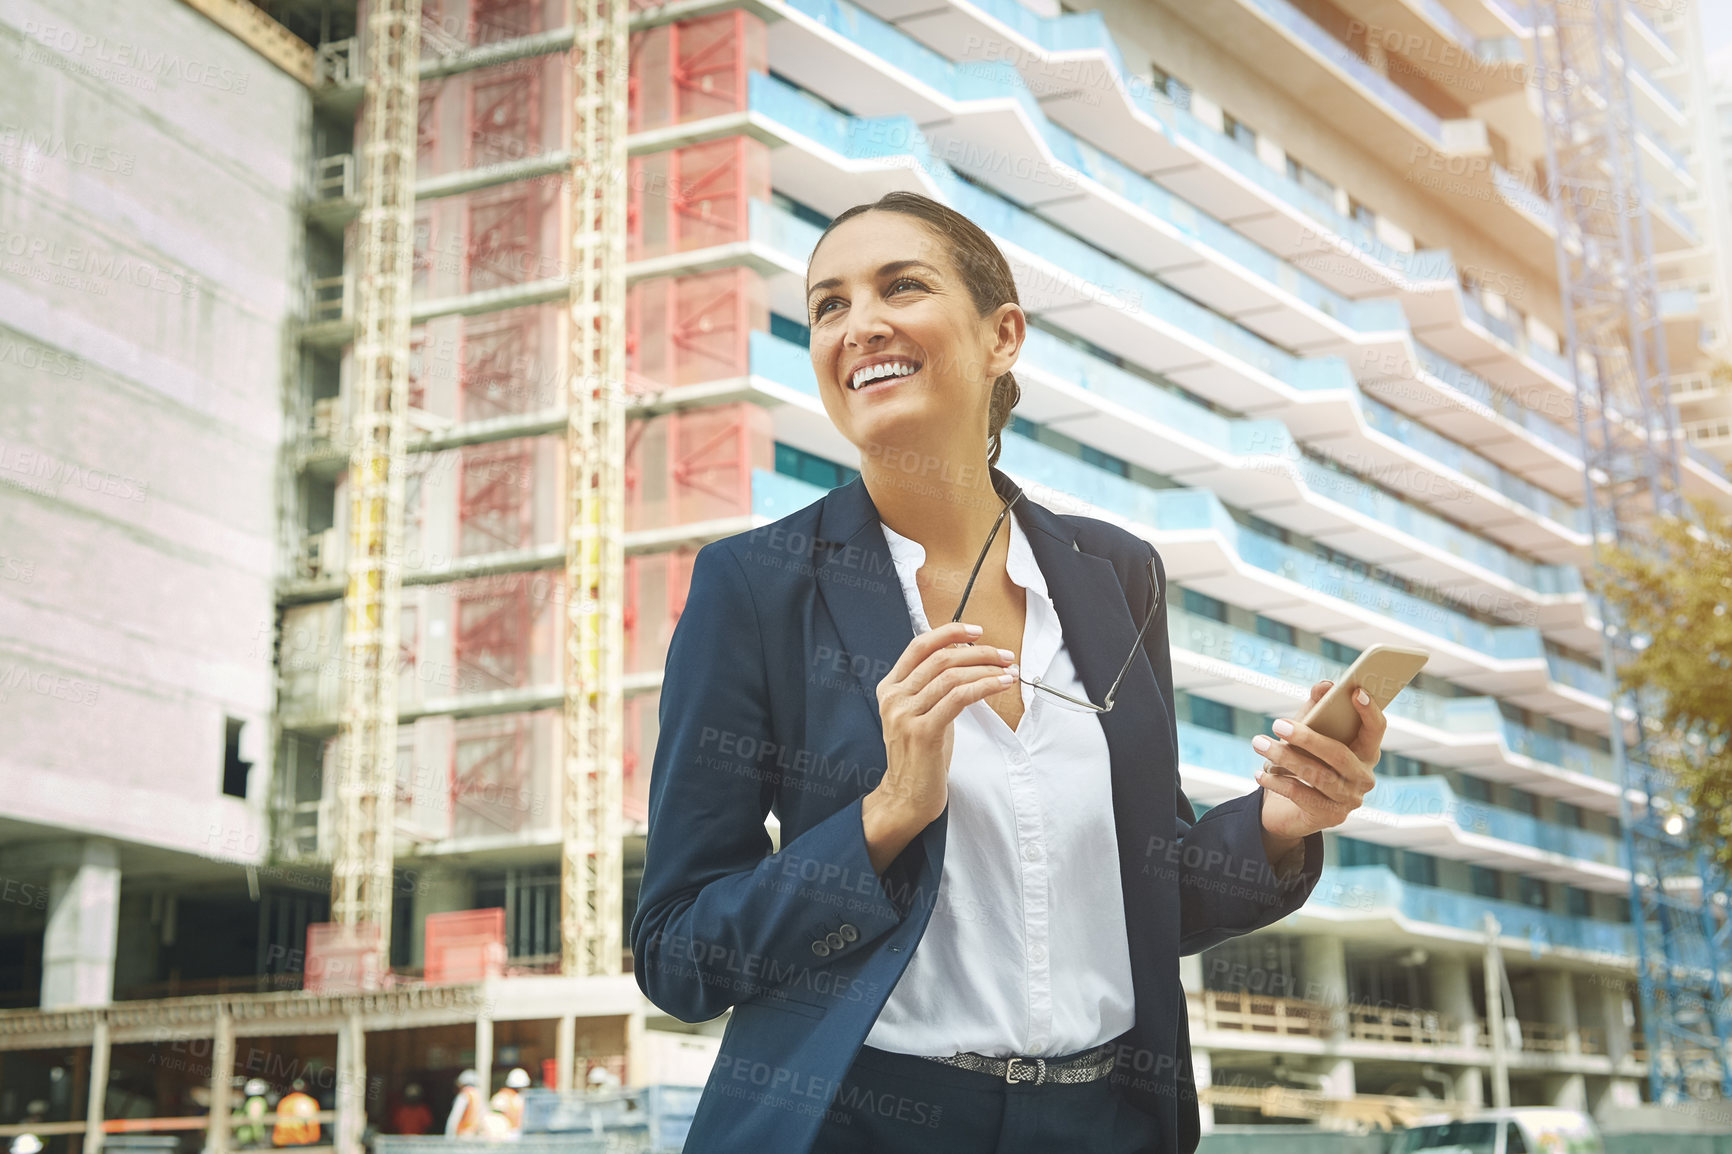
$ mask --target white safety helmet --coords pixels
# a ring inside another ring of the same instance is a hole
[[[513,1068],[506,1078],[506,1086],[510,1088],[521,1089],[529,1087],[531,1083],[530,1076],[523,1068]]]
[[[43,1142],[37,1135],[29,1133],[23,1133],[14,1138],[10,1146],[10,1154],[40,1154],[44,1146]]]
[[[263,1096],[268,1092],[269,1086],[264,1080],[255,1078],[247,1082],[244,1089],[247,1096],[252,1097]]]

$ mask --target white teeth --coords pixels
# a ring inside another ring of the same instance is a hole
[[[850,388],[857,389],[874,380],[893,375],[901,376],[910,374],[917,370],[911,364],[904,362],[886,362],[860,369],[854,374]]]

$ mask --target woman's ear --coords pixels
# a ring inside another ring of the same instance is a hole
[[[1013,368],[1026,336],[1026,315],[1016,302],[1004,302],[990,316],[992,334],[988,357],[988,378],[993,381]]]

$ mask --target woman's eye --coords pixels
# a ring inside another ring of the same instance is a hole
[[[813,310],[814,319],[820,318],[826,314],[832,304],[840,303],[839,298],[831,297],[819,303]],[[892,292],[904,285],[910,285],[917,289],[925,289],[924,285],[920,282],[911,278],[899,278],[892,282],[890,287]]]

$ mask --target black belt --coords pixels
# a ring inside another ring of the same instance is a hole
[[[928,1060],[1002,1078],[1010,1084],[1083,1083],[1098,1080],[1111,1072],[1115,1064],[1116,1043],[1108,1042],[1090,1050],[1061,1060],[1017,1056],[998,1058],[971,1052],[964,1052],[949,1056],[920,1055]]]

